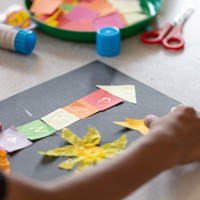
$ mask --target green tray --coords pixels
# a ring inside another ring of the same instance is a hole
[[[95,32],[84,32],[72,31],[64,30],[62,29],[49,26],[36,19],[29,11],[31,4],[30,0],[24,0],[26,9],[27,9],[33,21],[38,25],[38,29],[39,29],[51,36],[62,39],[80,42],[95,42],[96,34]],[[146,19],[132,25],[127,26],[124,28],[120,29],[121,31],[121,37],[124,38],[129,37],[142,31],[147,27],[150,22],[158,13],[163,3],[163,0],[140,0],[140,3],[142,8],[144,12],[148,17]]]

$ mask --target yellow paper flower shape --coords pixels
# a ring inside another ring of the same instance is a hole
[[[40,154],[48,156],[58,156],[56,157],[63,156],[70,157],[65,161],[59,164],[59,167],[63,169],[71,170],[72,169],[77,165],[76,171],[81,171],[86,168],[92,166],[93,164],[97,164],[106,158],[110,158],[119,153],[126,147],[127,140],[126,135],[124,135],[118,139],[111,143],[109,143],[99,146],[101,141],[101,137],[98,131],[94,128],[90,128],[88,129],[88,133],[85,135],[83,139],[80,138],[71,131],[70,130],[65,128],[62,132],[62,138],[64,139],[72,145],[67,145],[63,147],[50,150],[46,152],[39,152]]]

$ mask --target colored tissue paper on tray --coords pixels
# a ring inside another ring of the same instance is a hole
[[[144,135],[147,135],[149,131],[149,128],[144,124],[144,120],[140,120],[128,118],[124,119],[127,121],[123,122],[113,122],[116,124],[130,129],[138,131]]]
[[[147,15],[144,14],[140,4],[140,0],[78,0],[33,0],[31,5],[30,12],[34,15],[36,19],[50,26],[51,26],[67,30],[83,32],[94,32],[103,27],[108,26],[114,26],[118,28],[125,28],[125,27],[139,22],[147,18]]]
[[[0,149],[0,171],[5,172],[3,173],[9,174],[10,172],[10,163],[7,157],[7,155],[6,151],[4,151],[1,147]]]
[[[101,145],[100,144],[101,140],[101,136],[99,132],[94,128],[89,128],[87,134],[82,138],[84,139],[79,138],[78,136],[68,129],[64,128],[62,132],[62,138],[66,140],[70,144],[63,147],[56,148],[51,150],[49,150],[46,152],[39,152],[41,155],[59,157],[68,157],[67,160],[59,164],[59,168],[67,170],[71,170],[76,167],[76,172],[80,172],[86,168],[91,167],[95,164],[98,164],[107,158],[111,158],[120,153],[125,149],[127,143],[127,139],[125,134],[113,142]]]

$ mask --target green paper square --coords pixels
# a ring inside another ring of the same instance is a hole
[[[62,6],[61,4],[61,9],[64,11],[69,11],[73,9],[75,7],[73,5],[67,4],[63,4]]]
[[[56,133],[56,129],[53,128],[40,120],[36,120],[34,121],[33,121],[24,125],[20,126],[16,128],[19,132],[29,139],[32,140],[40,139],[41,138],[46,137],[54,133],[55,131]]]

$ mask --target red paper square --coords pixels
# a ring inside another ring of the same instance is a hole
[[[124,101],[123,100],[119,98],[114,96],[106,91],[101,89],[100,89],[82,98],[82,100],[83,100],[97,108],[101,110],[102,111],[103,111],[120,103]]]

